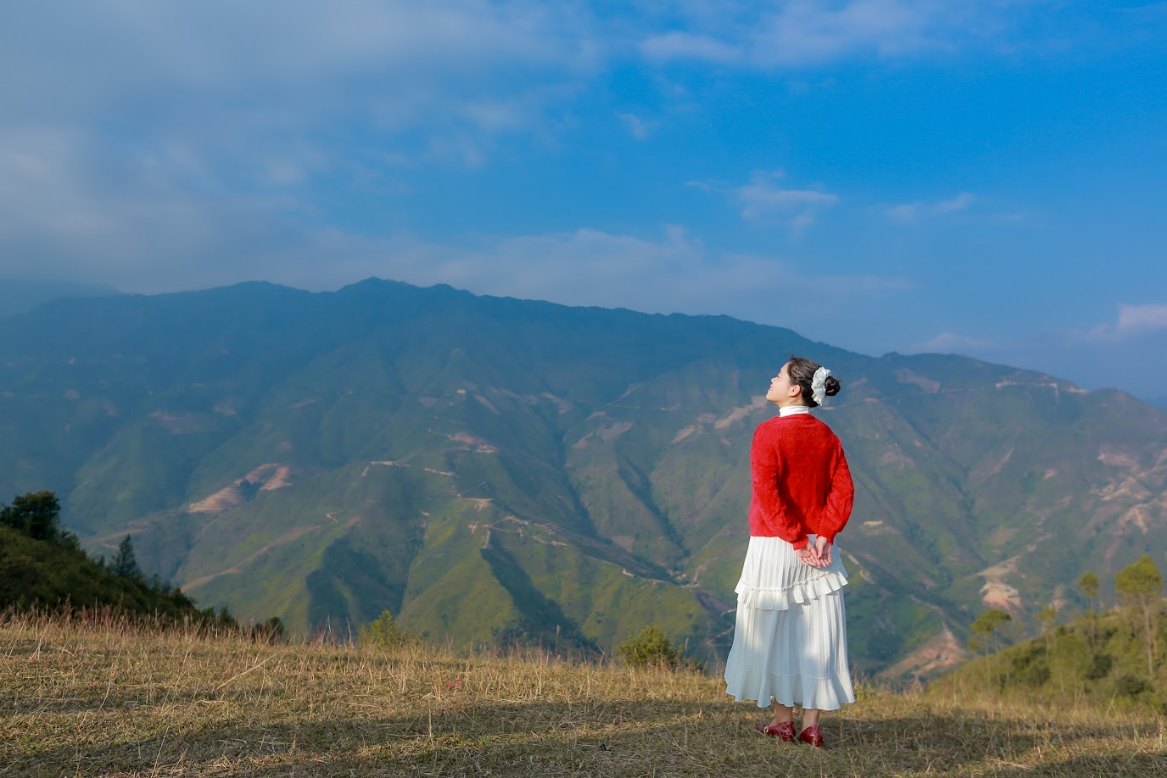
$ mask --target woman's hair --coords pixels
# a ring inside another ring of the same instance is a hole
[[[821,366],[812,360],[792,355],[788,362],[788,373],[791,383],[799,385],[801,389],[801,394],[804,404],[812,408],[819,405],[813,398],[812,382],[815,373]],[[840,381],[832,375],[825,378],[825,396],[836,396],[841,389]]]

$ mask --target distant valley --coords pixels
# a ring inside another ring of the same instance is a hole
[[[824,362],[844,381],[844,392],[820,414],[843,439],[857,483],[856,512],[839,542],[852,577],[847,593],[852,657],[863,670],[899,678],[934,672],[963,658],[967,626],[984,606],[1002,607],[1029,626],[1046,604],[1081,608],[1073,582],[1088,569],[1104,580],[1145,552],[1167,564],[1167,412],[1115,390],[1089,392],[1051,376],[954,356],[868,357],[809,341],[790,330],[717,317],[664,316],[488,297],[371,279],[330,294],[257,283],[183,294],[62,300],[0,321],[0,496],[50,488],[63,499],[65,521],[91,549],[108,554],[128,532],[144,569],[176,582],[201,605],[226,605],[241,618],[281,617],[290,629],[347,632],[389,610],[404,627],[466,647],[485,641],[513,640],[604,653],[649,623],[658,625],[700,658],[722,659],[732,626],[733,588],[747,541],[748,449],[754,426],[774,414],[761,397],[772,374],[792,351]]]

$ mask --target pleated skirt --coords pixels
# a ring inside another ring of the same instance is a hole
[[[736,624],[733,643],[725,668],[726,691],[738,701],[755,699],[761,709],[770,706],[772,697],[786,706],[800,705],[805,709],[834,710],[855,700],[848,664],[845,616],[842,588],[848,580],[837,545],[832,548],[832,564],[822,569],[802,564],[791,544],[777,537],[751,537],[737,592]]]

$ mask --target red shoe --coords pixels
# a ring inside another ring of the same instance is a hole
[[[796,736],[796,731],[792,720],[788,722],[782,722],[774,726],[759,724],[755,725],[755,730],[763,734],[773,737],[778,737],[785,742],[791,742],[795,740]]]
[[[817,748],[822,748],[824,739],[820,729],[817,725],[808,726],[798,737],[798,741],[809,744]]]

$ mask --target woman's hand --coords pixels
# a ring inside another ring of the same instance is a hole
[[[809,543],[802,549],[797,552],[800,561],[805,564],[812,567],[827,567],[831,562],[831,551],[832,545],[830,541],[822,537],[817,537],[813,544]]]
[[[798,557],[802,563],[812,567],[821,567],[823,564],[816,545],[809,543],[801,549],[797,551]]]
[[[821,561],[823,566],[829,565],[831,561],[832,542],[821,536],[817,536],[814,544],[817,556]]]

